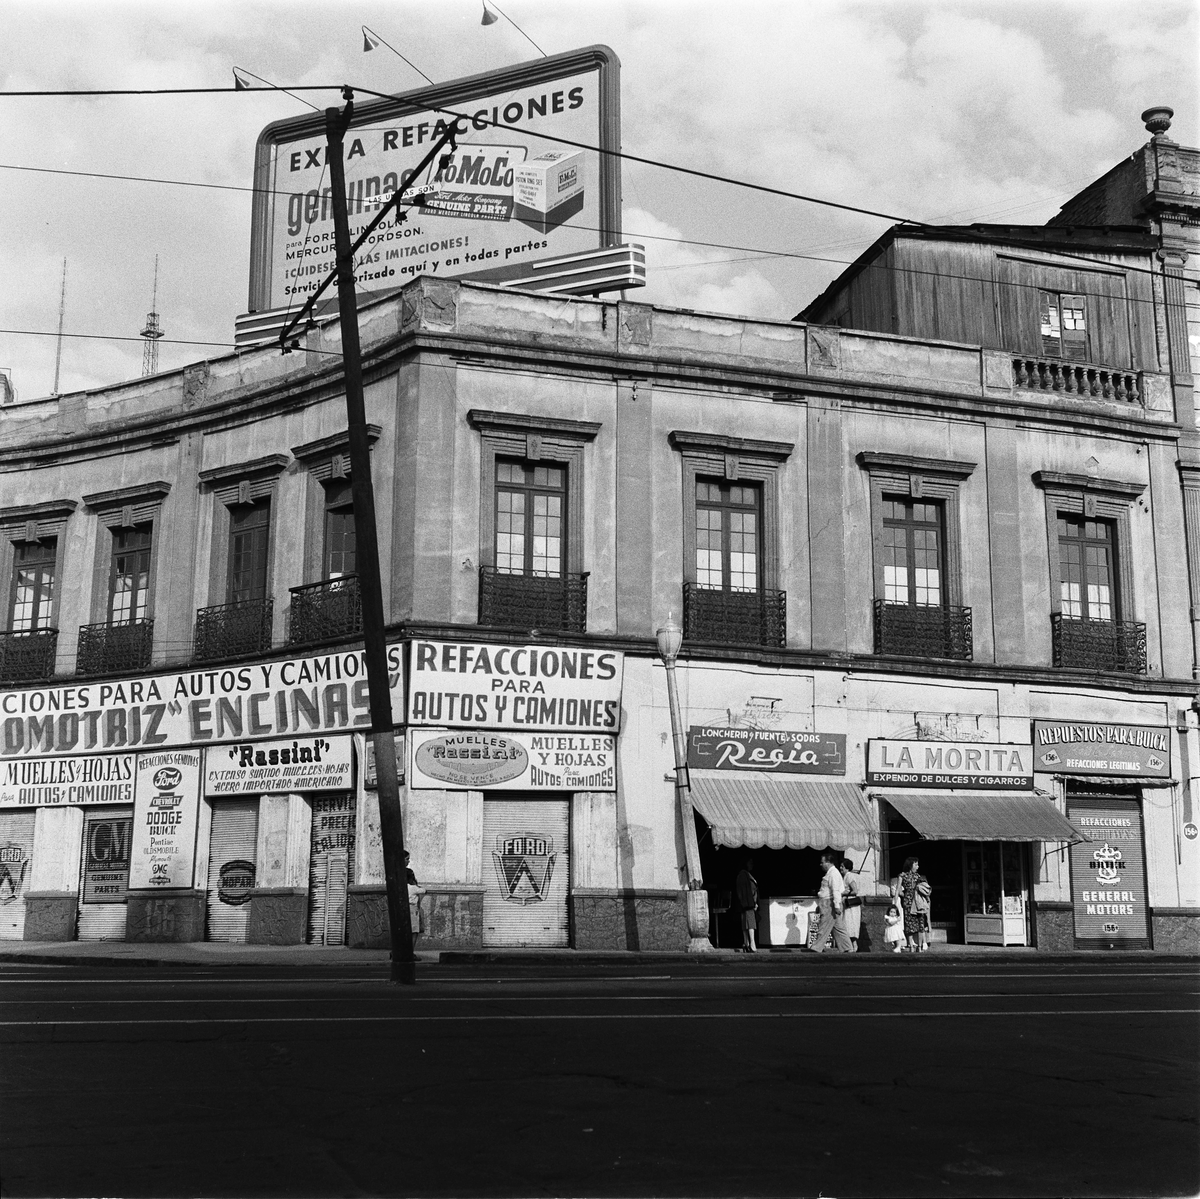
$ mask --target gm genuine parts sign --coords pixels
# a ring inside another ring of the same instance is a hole
[[[397,190],[412,184],[404,199],[405,221],[385,220],[355,259],[355,281],[360,292],[379,292],[397,288],[418,275],[466,276],[619,242],[619,159],[601,150],[619,150],[619,62],[610,49],[597,46],[398,95],[385,101],[359,103],[345,139],[345,168],[351,235],[355,240]],[[273,123],[260,135],[256,155],[250,298],[251,312],[300,306],[334,266],[334,233],[323,114]],[[451,124],[458,141],[417,177],[415,170]]]

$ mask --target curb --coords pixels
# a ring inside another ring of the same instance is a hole
[[[860,964],[863,969],[876,965],[886,969],[909,965],[914,962],[974,965],[991,962],[1039,964],[1060,964],[1068,962],[1121,961],[1129,960],[1193,964],[1200,970],[1200,954],[1170,954],[1147,950],[1113,953],[1102,949],[1040,954],[1032,950],[1013,952],[982,950],[977,952],[929,953],[922,955],[882,953],[845,954],[837,953],[761,952],[750,955],[729,951],[691,954],[685,951],[580,951],[564,950],[552,952],[450,950],[441,952],[439,960],[442,965],[560,965],[671,964],[713,969],[736,967],[770,968],[783,966],[808,969],[807,963],[832,962],[845,965]]]

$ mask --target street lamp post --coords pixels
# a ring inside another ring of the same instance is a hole
[[[687,763],[686,744],[682,728],[675,670],[676,659],[683,640],[682,630],[670,616],[667,623],[656,631],[657,648],[665,666],[675,762],[675,790],[685,852],[686,889],[685,894],[689,938],[688,953],[713,952],[713,947],[708,937],[709,923],[708,894],[704,889],[690,788],[690,778]]]

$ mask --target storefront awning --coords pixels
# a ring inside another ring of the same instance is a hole
[[[1081,842],[1089,839],[1065,818],[1046,797],[1026,792],[1016,793],[992,792],[972,794],[953,793],[941,794],[888,792],[874,797],[887,801],[925,840],[1016,841]]]
[[[714,844],[733,847],[866,849],[879,844],[879,836],[870,819],[868,806],[857,786],[848,782],[759,779],[747,777],[719,778],[691,774],[691,795],[694,806],[710,825]]]

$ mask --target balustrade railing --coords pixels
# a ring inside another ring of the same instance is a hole
[[[560,630],[581,633],[586,632],[588,572],[551,577],[503,572],[485,565],[479,572],[479,624],[527,630]]]
[[[80,675],[123,673],[142,670],[148,667],[151,661],[154,620],[150,618],[137,621],[118,623],[99,623],[80,626],[78,638],[76,673]]]
[[[1055,666],[1145,675],[1147,669],[1146,625],[1141,622],[1124,622],[1080,619],[1052,613],[1053,662]]]
[[[243,601],[197,609],[194,636],[193,659],[198,662],[213,661],[264,652],[271,648],[272,632],[273,599],[269,597],[259,600]]]
[[[893,603],[876,598],[874,609],[874,635],[875,653],[925,658],[954,659],[968,661],[973,659],[972,608],[957,606],[923,606]]]
[[[778,590],[738,591],[706,587],[690,582],[683,587],[684,637],[689,641],[781,647],[786,646],[786,592]]]
[[[289,631],[289,645],[306,645],[358,634],[362,632],[362,615],[361,594],[358,575],[346,575],[339,578],[302,586],[290,588],[291,600]]]
[[[1138,404],[1143,399],[1138,372],[1111,369],[1072,363],[1057,360],[1016,357],[1013,361],[1014,383],[1017,389],[1057,392],[1068,395]]]
[[[9,683],[45,680],[52,677],[54,673],[57,647],[58,629],[49,628],[29,631],[11,631],[0,633],[0,683]]]

